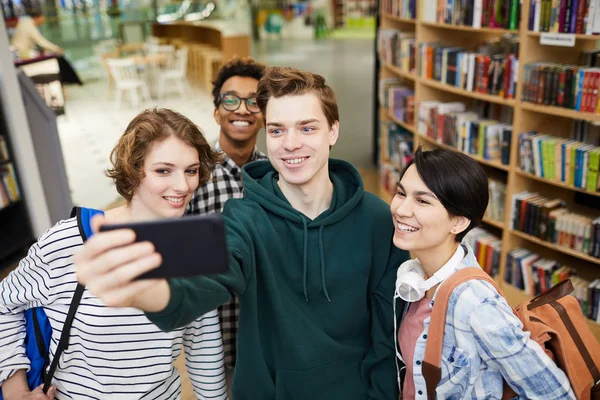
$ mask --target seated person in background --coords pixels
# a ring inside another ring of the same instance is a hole
[[[397,276],[397,299],[406,301],[406,306],[397,305],[399,330],[394,333],[398,339],[400,352],[398,356],[406,367],[401,394],[405,400],[428,397],[423,367],[432,311],[437,304],[435,300],[438,287],[457,271],[467,267],[480,267],[472,249],[461,242],[467,232],[480,223],[488,204],[488,179],[481,166],[467,155],[454,151],[439,149],[425,152],[419,148],[401,173],[396,194],[391,204],[392,217],[396,229],[392,241],[397,248],[409,251],[416,258],[401,264]],[[490,283],[480,280],[469,280],[455,287],[449,298],[443,338],[441,376],[435,392],[438,399],[502,399],[504,380],[514,390],[519,399],[574,399],[569,380],[544,351],[523,329],[523,325],[506,301]],[[415,273],[423,277],[423,282],[408,278]]]
[[[33,54],[32,52],[36,50],[36,45],[45,51],[56,53],[60,55],[64,54],[64,50],[48,40],[41,34],[37,27],[34,18],[40,17],[42,15],[31,15],[20,16],[18,22],[11,40],[11,46],[15,48],[22,59],[31,58]]]
[[[197,398],[227,399],[221,335],[216,310],[210,310],[169,333],[163,332],[147,319],[143,312],[130,308],[110,308],[86,289],[84,293],[70,332],[69,347],[63,352],[47,398],[72,399],[179,399],[181,394],[180,376],[173,364],[184,347],[187,369]],[[127,205],[105,211],[105,221],[116,223],[182,216],[195,189],[207,180],[220,158],[210,147],[198,127],[182,115],[167,109],[145,110],[132,120],[110,155],[113,167],[107,173],[116,183],[117,190],[127,201]],[[49,355],[52,361],[77,282],[72,257],[83,244],[76,217],[58,223],[41,236],[15,270],[0,285],[0,388],[6,400],[24,397],[30,393],[24,375],[30,364],[24,352],[24,311],[32,307],[43,307],[53,328]],[[43,400],[41,389],[33,391]]]

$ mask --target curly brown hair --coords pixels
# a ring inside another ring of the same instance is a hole
[[[332,88],[326,84],[326,80],[323,76],[290,67],[268,67],[265,71],[264,75],[259,82],[257,93],[257,103],[265,119],[266,119],[266,109],[268,101],[271,97],[281,97],[289,95],[302,95],[310,92],[314,92],[320,100],[323,111],[327,119],[330,129],[334,123],[339,121],[339,112],[335,94]]]
[[[145,109],[131,121],[111,153],[110,158],[113,168],[106,170],[106,175],[114,181],[117,191],[129,204],[135,191],[144,177],[144,162],[152,144],[157,141],[162,141],[172,135],[193,147],[198,151],[200,164],[198,169],[200,184],[204,184],[209,178],[217,163],[221,163],[223,159],[222,155],[213,151],[207,142],[200,128],[184,116],[172,110],[164,108]]]

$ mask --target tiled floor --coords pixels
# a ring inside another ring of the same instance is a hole
[[[171,108],[184,114],[201,127],[211,143],[218,139],[218,127],[214,121],[212,99],[205,89],[190,82],[187,95],[181,99],[176,93],[162,101],[158,100],[147,101],[136,109],[126,103],[117,111],[114,107],[114,90],[110,91],[105,79],[88,80],[84,86],[66,86],[67,94],[66,115],[58,117],[58,125],[72,197],[75,204],[90,207],[103,207],[119,198],[111,182],[103,173],[110,164],[108,159],[111,150],[131,119],[143,108],[158,106]],[[373,39],[344,39],[319,41],[264,41],[253,47],[253,57],[270,65],[288,65],[323,74],[335,90],[340,108],[341,137],[331,156],[348,160],[360,168],[371,168],[372,130],[373,62]],[[102,71],[91,62],[80,75],[102,77]],[[264,148],[264,134],[259,134],[259,147]]]

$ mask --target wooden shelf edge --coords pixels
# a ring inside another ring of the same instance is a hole
[[[501,28],[487,28],[489,27],[476,28],[468,26],[461,25],[457,25],[442,23],[436,23],[424,21],[419,21],[420,25],[429,27],[445,29],[450,30],[471,32],[484,33],[510,34],[519,34],[519,30],[512,30]]]
[[[384,18],[392,20],[398,22],[409,24],[416,24],[416,20],[414,19],[395,16],[391,14],[382,12],[381,14]]]
[[[524,110],[550,115],[558,116],[573,119],[578,119],[590,121],[595,122],[600,122],[600,114],[589,113],[581,112],[575,110],[553,106],[539,105],[524,101],[520,103],[520,107]]]
[[[499,229],[504,229],[504,225],[503,223],[492,219],[487,217],[482,218],[482,222],[487,223],[485,224],[491,225]]]
[[[414,134],[415,133],[415,129],[414,126],[412,126],[396,118],[393,113],[389,110],[387,110],[388,116],[391,120],[405,129]]]
[[[526,178],[534,180],[551,185],[563,188],[570,190],[579,192],[593,196],[600,197],[600,192],[593,192],[578,188],[561,182],[539,177],[535,175],[521,170],[516,167],[515,173]]]
[[[414,81],[418,80],[416,74],[405,71],[398,67],[392,64],[388,63],[384,63],[384,65],[387,69],[403,78]]]
[[[481,100],[499,104],[507,106],[514,107],[517,102],[513,99],[508,99],[504,98],[494,95],[485,94],[477,92],[473,92],[460,88],[455,87],[435,80],[419,77],[418,81],[427,86],[463,96]]]
[[[600,40],[600,35],[596,35],[576,34],[563,34],[566,35],[574,35],[577,41],[578,40],[589,40],[596,41]],[[529,31],[528,30],[527,35],[533,37],[540,37],[542,33],[551,33],[556,34],[560,32],[537,32]]]
[[[565,254],[578,258],[585,261],[600,265],[600,259],[595,257],[590,256],[584,253],[579,252],[566,247],[547,242],[540,239],[531,235],[512,229],[510,229],[510,233],[516,236],[529,241],[548,248],[559,252]]]
[[[524,302],[528,302],[534,297],[527,294],[513,285],[508,283],[504,281],[501,281],[500,287],[502,290],[505,297],[512,306],[515,307]],[[600,324],[586,317],[586,320],[590,329],[596,338],[600,341]]]
[[[509,166],[505,165],[495,162],[487,160],[475,155],[462,152],[464,154],[470,157],[474,160],[484,165],[490,166],[490,167],[505,171],[509,171]],[[460,150],[449,145],[442,143],[438,142],[432,138],[418,133],[416,133],[416,137],[417,136],[427,142],[436,146],[450,150],[456,151],[460,151]]]

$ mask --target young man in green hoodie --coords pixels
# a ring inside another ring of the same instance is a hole
[[[108,305],[145,310],[149,319],[165,331],[174,329],[228,301],[233,293],[239,297],[241,306],[238,337],[237,362],[232,390],[233,399],[266,400],[329,400],[398,399],[398,388],[396,378],[392,301],[397,268],[409,255],[394,248],[392,238],[394,229],[387,204],[364,190],[362,181],[356,169],[346,162],[329,158],[330,148],[338,141],[339,117],[334,93],[321,76],[289,68],[272,67],[267,70],[258,87],[257,100],[265,119],[269,162],[257,161],[242,168],[245,198],[229,200],[224,209],[230,258],[230,272],[219,276],[133,282],[134,277],[160,265],[160,257],[149,243],[134,243],[134,234],[129,229],[95,234],[75,260],[79,280]],[[102,223],[99,219],[93,222],[96,228]]]

